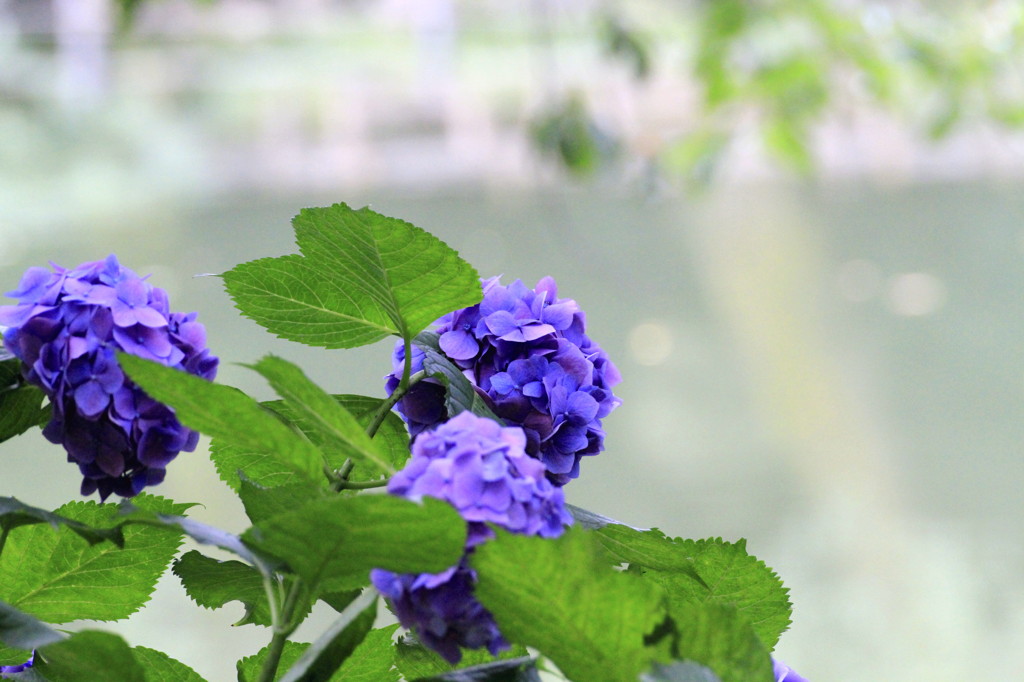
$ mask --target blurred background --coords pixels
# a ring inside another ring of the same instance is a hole
[[[777,570],[791,590],[795,620],[776,653],[813,682],[1011,680],[1024,670],[1024,526],[1021,513],[1024,382],[1024,8],[1019,2],[879,2],[812,0],[512,0],[0,0],[0,287],[13,289],[25,268],[51,260],[68,267],[112,253],[170,293],[173,310],[198,310],[223,365],[218,379],[269,399],[269,389],[239,365],[272,351],[300,364],[331,391],[382,395],[391,343],[339,354],[286,343],[239,317],[214,276],[242,261],[294,251],[289,220],[299,209],[342,201],[408,220],[439,235],[486,275],[533,282],[549,273],[588,313],[589,332],[620,366],[623,406],[606,420],[607,451],[583,462],[582,476],[566,489],[571,503],[675,536],[747,538],[749,550]],[[160,647],[212,681],[234,679],[234,661],[269,641],[251,627],[229,628],[243,613],[237,603],[215,613],[197,609],[172,577],[161,582],[150,607],[115,628],[135,644]],[[76,496],[78,471],[36,432],[0,445],[0,493],[51,509]],[[181,454],[156,494],[205,503],[193,516],[240,533],[246,517],[204,455]],[[331,615],[319,612],[298,636],[312,639]]]

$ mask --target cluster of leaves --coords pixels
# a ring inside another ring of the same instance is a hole
[[[280,399],[261,403],[236,390],[123,353],[118,357],[126,373],[156,399],[173,407],[181,422],[212,437],[211,456],[223,481],[240,497],[252,526],[238,535],[184,518],[188,505],[145,494],[120,504],[72,502],[51,513],[9,498],[0,502],[0,665],[21,663],[36,649],[36,666],[21,674],[27,680],[111,679],[152,682],[195,682],[203,678],[184,663],[102,631],[84,630],[68,635],[51,627],[75,620],[122,620],[141,607],[169,565],[197,605],[214,610],[239,601],[245,610],[238,624],[269,628],[269,645],[236,663],[240,682],[339,680],[535,681],[544,666],[555,665],[567,679],[591,682],[694,679],[723,682],[771,682],[770,653],[791,617],[787,591],[772,571],[745,551],[744,542],[672,539],[655,530],[641,531],[575,508],[576,526],[555,541],[497,531],[497,538],[478,548],[470,560],[479,577],[477,594],[514,648],[498,660],[473,651],[455,668],[406,635],[395,640],[397,625],[373,629],[378,601],[367,575],[373,567],[400,573],[438,572],[459,561],[466,539],[466,524],[453,507],[433,499],[417,504],[398,497],[360,492],[383,484],[409,457],[408,436],[391,408],[402,388],[390,399],[327,393],[290,362],[270,355],[249,366],[272,386]],[[443,242],[409,223],[341,205],[302,211],[293,222],[300,253],[244,263],[222,277],[240,312],[283,338],[327,348],[351,348],[393,335],[428,348],[424,372],[448,386],[448,411],[488,412],[460,372],[430,346],[437,341],[422,330],[438,316],[481,300],[478,273]],[[40,396],[26,393],[5,361],[1,440],[39,424]],[[293,642],[289,637],[320,601],[340,612],[336,622],[313,643]],[[175,559],[183,537],[234,556],[224,561],[194,548]]]

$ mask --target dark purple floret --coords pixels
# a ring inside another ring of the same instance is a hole
[[[436,322],[441,351],[459,367],[500,418],[508,424],[522,427],[527,435],[527,453],[543,462],[549,479],[558,486],[578,477],[581,457],[602,452],[604,437],[601,420],[622,402],[610,390],[620,381],[619,373],[604,351],[585,334],[585,316],[573,299],[558,299],[555,281],[547,276],[531,290],[518,279],[506,288],[495,277],[483,282],[484,297],[480,304],[453,312]],[[447,419],[443,387],[429,378],[414,385],[395,407],[407,423],[413,437]],[[406,349],[399,342],[393,357],[393,372],[387,378],[386,390],[391,393],[400,382]],[[413,372],[422,369],[422,351],[414,347],[412,358]]]
[[[462,648],[486,648],[495,655],[508,646],[491,615],[473,596],[476,575],[466,561],[477,546],[494,536],[487,522],[517,533],[556,538],[573,519],[564,507],[563,492],[546,478],[543,464],[525,453],[526,436],[520,427],[502,427],[496,422],[463,412],[433,431],[422,433],[412,446],[412,455],[406,466],[389,480],[388,492],[418,501],[425,496],[446,500],[458,510],[468,524],[467,550],[458,564],[438,574],[396,574],[376,568],[370,575],[375,587],[389,599],[402,625],[414,629],[422,642],[453,663],[460,661]]]
[[[4,344],[21,362],[24,380],[40,387],[51,400],[52,416],[43,433],[49,440],[64,447],[83,475],[82,495],[98,491],[103,500],[113,493],[127,498],[164,479],[166,466],[182,451],[193,451],[199,434],[179,424],[171,409],[153,400],[125,376],[116,360],[116,351],[125,351],[212,380],[216,373],[218,361],[205,346],[205,330],[193,314],[171,313],[165,291],[152,285],[121,265],[112,254],[107,259],[83,264],[70,270],[53,265],[53,271],[37,267],[30,268],[10,296],[18,300],[16,305],[0,306],[0,325],[5,325]]]
[[[773,658],[773,671],[775,678],[775,682],[808,682],[805,678],[799,675],[783,662]]]

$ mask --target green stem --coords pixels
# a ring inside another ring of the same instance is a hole
[[[368,489],[387,486],[388,482],[388,478],[383,480],[349,482],[348,480],[335,482],[336,490],[341,490],[346,489],[355,490]]]
[[[273,682],[275,678],[280,659],[283,652],[284,645],[287,640],[287,635],[275,630],[268,649],[267,657],[257,682]]]
[[[411,370],[411,366],[405,369],[403,373],[403,378],[392,394],[385,399],[375,413],[373,419],[366,429],[367,434],[372,438],[374,436],[388,414],[397,402],[403,398],[411,386],[426,377],[426,372],[421,370],[410,376],[406,373]],[[408,361],[409,355],[406,356]]]
[[[302,581],[296,578],[280,606],[277,605],[281,595],[275,593],[273,581],[273,577],[264,575],[264,587],[269,600],[272,619],[272,638],[268,648],[268,652],[257,682],[274,682],[285,643],[301,622],[296,622],[296,608],[303,590]]]

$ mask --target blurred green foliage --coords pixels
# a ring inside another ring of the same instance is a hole
[[[658,157],[661,167],[702,184],[710,179],[740,127],[753,121],[765,151],[778,162],[804,175],[815,169],[812,136],[815,125],[865,106],[888,112],[935,142],[972,120],[1013,128],[1024,126],[1024,71],[1020,67],[1024,49],[1024,8],[1019,2],[917,3],[837,2],[830,0],[701,0],[679,4],[680,21],[691,28],[685,66],[701,91],[699,112],[679,112],[691,122],[675,139],[667,140]],[[598,35],[609,57],[625,61],[639,80],[661,69],[680,69],[678,63],[661,63],[656,47],[673,38],[660,37],[658,24],[643,25],[639,15],[628,20],[610,13],[600,19]],[[579,100],[561,113],[578,132],[596,129],[585,101]],[[578,175],[593,170],[586,157],[561,155],[568,168]],[[565,142],[540,135],[537,141],[552,146]],[[573,146],[586,149],[588,141],[577,139]]]

